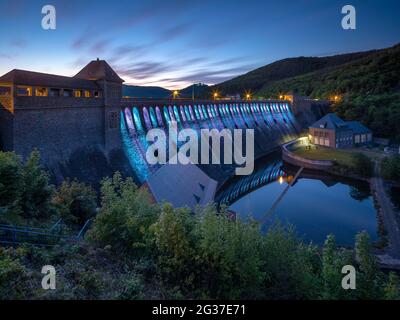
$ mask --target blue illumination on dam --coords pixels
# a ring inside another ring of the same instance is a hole
[[[236,103],[224,103],[164,104],[159,105],[147,103],[143,105],[138,104],[123,109],[121,123],[121,131],[123,139],[124,148],[133,169],[140,183],[144,182],[150,174],[159,168],[159,166],[148,165],[145,158],[148,143],[146,139],[146,132],[153,128],[158,128],[167,133],[170,121],[177,121],[178,129],[191,128],[200,133],[200,129],[254,129],[255,138],[254,145],[256,158],[269,152],[283,143],[294,138],[298,135],[300,128],[287,102],[280,103],[268,102]],[[179,143],[178,150],[181,144]]]

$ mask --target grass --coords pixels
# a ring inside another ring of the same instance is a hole
[[[345,165],[351,167],[353,164],[353,156],[352,152],[348,151],[328,148],[318,146],[318,148],[314,147],[307,149],[303,147],[291,151],[299,156],[312,160],[329,160],[338,162],[340,164]]]

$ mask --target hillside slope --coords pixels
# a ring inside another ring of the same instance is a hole
[[[394,90],[399,83],[400,71],[400,44],[391,48],[375,51],[364,57],[332,68],[326,68],[306,74],[276,81],[272,83],[265,83],[258,93],[262,95],[275,95],[281,92],[285,92],[289,89],[300,95],[305,95],[315,97],[328,98],[333,94],[345,94],[349,93],[368,94],[374,94],[388,92]]]
[[[377,51],[363,58],[332,68],[324,69],[303,75],[265,84],[258,94],[264,96],[274,96],[292,89],[297,95],[306,95],[316,98],[330,98],[334,95],[340,96],[340,100],[333,105],[333,110],[339,115],[349,120],[360,120],[374,131],[375,135],[389,138],[400,143],[400,44],[390,48]]]
[[[376,51],[369,51],[365,52],[361,52],[324,57],[302,57],[283,59],[254,70],[248,73],[219,84],[214,86],[214,88],[224,94],[231,94],[242,93],[249,90],[255,92],[259,90],[263,87],[275,81],[300,75],[327,68],[338,66],[367,56],[374,53]]]
[[[161,87],[151,86],[139,86],[127,85],[123,85],[123,96],[135,97],[142,98],[166,98],[171,97],[172,94],[170,90]]]

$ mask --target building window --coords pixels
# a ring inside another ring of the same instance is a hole
[[[109,129],[114,129],[118,128],[118,121],[117,112],[109,112]]]
[[[100,92],[98,91],[94,91],[94,97],[96,98],[100,98],[101,96]]]
[[[50,88],[49,92],[49,96],[53,97],[60,96],[60,89],[56,88]]]
[[[367,139],[366,134],[362,134],[361,137],[361,142],[364,143],[365,143]]]
[[[32,96],[32,88],[30,87],[17,87],[17,95],[20,96]]]
[[[355,135],[354,138],[356,144],[360,143],[360,135]]]
[[[48,96],[48,92],[47,88],[36,88],[35,91],[35,95],[38,96]]]
[[[90,98],[91,96],[91,92],[89,90],[85,90],[84,94],[85,98]]]
[[[74,91],[74,95],[77,99],[78,98],[82,97],[82,91],[80,90],[76,90]]]
[[[11,87],[4,86],[0,86],[0,96],[10,96],[11,94]]]
[[[73,95],[73,91],[69,89],[64,89],[63,92],[63,96],[66,97],[72,97]]]

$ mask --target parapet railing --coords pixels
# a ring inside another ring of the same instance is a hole
[[[92,221],[91,219],[87,220],[83,227],[80,230],[77,235],[65,235],[61,234],[59,227],[61,226],[62,220],[60,219],[49,229],[39,228],[24,226],[17,226],[4,224],[0,224],[0,243],[8,245],[16,245],[25,244],[41,246],[51,246],[56,244],[62,241],[73,242],[81,240],[86,232],[89,226]]]

